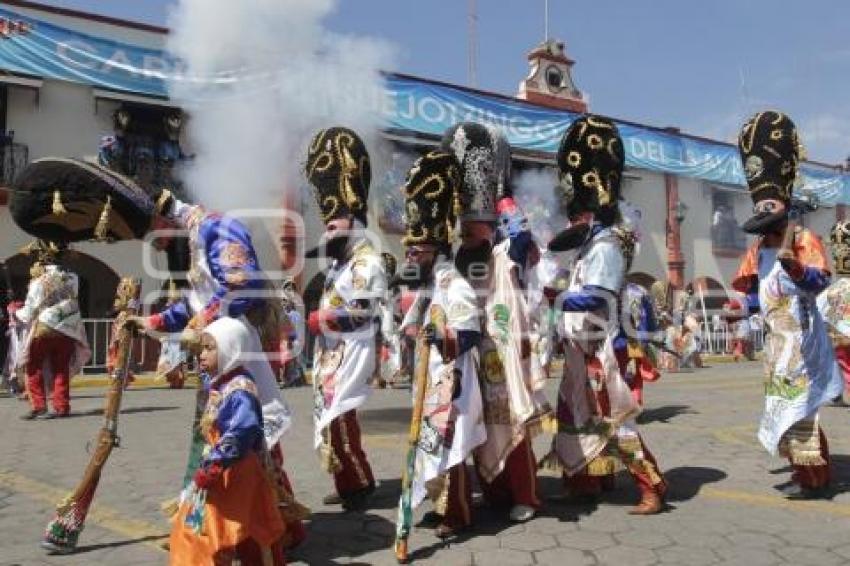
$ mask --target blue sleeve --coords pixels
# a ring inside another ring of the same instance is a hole
[[[830,284],[830,276],[825,272],[820,269],[813,267],[805,267],[803,277],[794,282],[803,290],[817,294],[824,290]]]
[[[588,312],[600,309],[608,305],[610,300],[605,295],[612,295],[611,291],[598,286],[585,286],[581,291],[565,293],[558,298],[562,301],[562,310],[568,312]]]
[[[249,232],[245,226],[237,220],[213,216],[203,221],[200,230],[200,236],[205,245],[207,260],[211,273],[218,283],[218,287],[210,301],[205,307],[204,311],[216,311],[220,308],[226,309],[223,314],[234,317],[242,315],[262,301],[257,292],[263,288],[263,278]]]
[[[658,325],[655,315],[655,310],[652,303],[648,297],[644,296],[641,300],[641,307],[643,315],[641,318],[639,331],[646,333],[653,333],[659,330]]]
[[[459,330],[457,333],[457,339],[458,357],[480,343],[481,333],[477,331],[465,330]]]
[[[220,438],[204,460],[204,466],[218,462],[222,467],[227,468],[241,458],[249,451],[260,446],[263,435],[261,419],[261,410],[258,400],[251,394],[245,391],[237,390],[228,395],[220,408],[216,421],[216,425],[221,434]]]
[[[187,326],[191,316],[188,305],[183,300],[176,302],[169,306],[159,313],[161,324],[160,329],[169,332],[177,332],[182,330]]]

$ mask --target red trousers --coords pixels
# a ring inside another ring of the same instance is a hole
[[[644,462],[629,462],[624,459],[623,463],[640,491],[642,497],[653,492],[662,497],[666,490],[666,483],[655,458],[644,442],[642,437],[639,437]],[[564,476],[564,485],[572,493],[578,495],[598,495],[606,488],[613,487],[613,476],[591,476],[585,470],[571,477]],[[653,474],[657,476],[661,481],[654,480]],[[651,466],[653,471],[646,469],[647,466]]]
[[[850,389],[850,346],[840,346],[835,348],[836,359],[841,370],[845,384],[845,389]]]
[[[47,408],[43,367],[46,361],[53,376],[53,391],[52,402],[54,411],[63,415],[70,411],[69,383],[70,379],[70,362],[74,352],[75,344],[73,339],[57,332],[46,336],[34,339],[30,345],[29,358],[26,367],[28,391],[32,409],[36,411],[43,411]]]
[[[799,484],[802,488],[815,489],[826,487],[831,483],[831,463],[827,441],[827,439],[822,429],[818,427],[820,443],[820,453],[822,458],[826,461],[825,465],[804,466],[792,464],[793,471],[792,480]]]
[[[330,433],[330,446],[336,459],[340,464],[340,469],[333,474],[336,491],[341,497],[345,497],[357,491],[365,488],[374,487],[375,483],[373,473],[361,445],[361,433],[355,409],[335,418],[329,425]]]
[[[640,446],[643,456],[643,460],[633,460],[629,454],[621,454],[622,462],[637,485],[642,497],[649,493],[654,492],[661,496],[666,492],[666,483],[655,458],[646,445],[642,437],[638,435]],[[565,487],[571,492],[578,495],[595,495],[600,493],[604,487],[613,486],[613,476],[591,476],[585,470],[571,477],[564,476]],[[650,377],[657,379],[657,374],[647,360],[648,367],[640,367],[635,381],[640,387],[632,387],[632,393],[634,397],[642,397],[642,388],[643,380]],[[608,398],[607,391],[603,390],[596,395],[596,399],[600,413],[606,416],[610,415],[610,403]],[[621,374],[625,371],[628,358],[626,350],[616,350],[616,355]],[[591,358],[588,362],[588,369],[591,376],[597,370],[598,362],[596,358]]]
[[[466,464],[462,462],[450,469],[447,473],[448,478],[445,484],[440,499],[445,498],[443,510],[438,503],[438,509],[443,516],[443,522],[448,526],[454,529],[459,529],[471,525],[472,521],[471,511],[472,507],[472,493],[470,479]]]
[[[482,481],[481,486],[484,497],[489,504],[495,506],[527,505],[538,509],[541,503],[537,496],[537,468],[536,461],[531,444],[527,438],[516,446],[507,459],[503,470],[492,482],[488,483]]]

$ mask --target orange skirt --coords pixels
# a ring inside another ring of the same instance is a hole
[[[223,472],[221,480],[209,490],[204,511],[204,520],[201,533],[197,534],[184,525],[189,509],[188,502],[182,505],[174,521],[170,537],[170,565],[175,566],[196,566],[230,563],[227,557],[238,558],[238,545],[253,541],[269,559],[268,564],[281,564],[281,557],[272,552],[272,547],[284,535],[285,527],[277,507],[276,495],[257,455],[251,453]]]

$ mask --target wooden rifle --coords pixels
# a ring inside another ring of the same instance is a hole
[[[118,420],[123,394],[129,373],[129,366],[134,334],[134,330],[123,324],[119,329],[118,353],[115,367],[110,376],[109,389],[106,394],[103,425],[98,434],[95,450],[76,489],[57,505],[56,514],[47,526],[41,546],[54,553],[70,554],[75,551],[100,479],[102,471],[113,449],[121,444],[118,434]],[[140,279],[122,278],[116,293],[123,306],[122,313],[125,317],[138,313],[141,284]],[[124,320],[119,314],[118,320]]]

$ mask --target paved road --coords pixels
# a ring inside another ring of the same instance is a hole
[[[485,507],[477,510],[477,529],[462,540],[444,545],[426,529],[415,529],[410,546],[417,563],[507,565],[538,564],[613,564],[634,566],[656,564],[850,564],[850,450],[848,408],[828,407],[822,417],[833,449],[839,494],[830,502],[787,502],[772,487],[788,479],[786,463],[768,456],[755,441],[755,427],[760,409],[760,367],[756,364],[720,365],[690,374],[669,374],[647,388],[643,431],[672,485],[668,512],[652,517],[630,517],[624,512],[638,497],[628,477],[619,477],[619,490],[595,506],[580,507],[551,503],[532,522],[516,527]],[[74,390],[73,418],[63,421],[21,422],[16,417],[25,407],[12,399],[0,399],[0,565],[165,564],[168,556],[158,547],[168,528],[159,511],[159,503],[173,495],[183,469],[193,391],[145,390],[128,392],[122,417],[122,446],[110,460],[77,555],[49,558],[36,547],[54,504],[76,483],[87,460],[86,446],[100,425],[101,390]],[[295,428],[287,439],[287,466],[296,484],[297,496],[314,510],[309,540],[290,557],[296,564],[394,564],[390,548],[408,413],[405,391],[376,391],[362,417],[366,446],[380,484],[369,510],[347,513],[320,503],[333,484],[320,470],[312,449],[308,389],[285,392],[297,412]],[[543,495],[558,492],[557,478],[541,477]],[[545,452],[548,440],[539,437],[536,447],[539,456]]]

